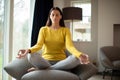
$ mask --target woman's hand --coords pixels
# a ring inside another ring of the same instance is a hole
[[[26,56],[30,51],[29,49],[24,50],[26,49],[22,49],[20,50],[19,51],[17,57],[17,58],[21,58]]]
[[[87,54],[81,54],[79,58],[81,64],[86,64],[90,63],[89,58]]]

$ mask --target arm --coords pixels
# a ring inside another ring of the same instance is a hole
[[[17,58],[21,58],[26,56],[28,53],[32,53],[36,52],[41,49],[44,43],[44,28],[42,27],[39,32],[37,44],[36,42],[36,45],[35,45],[29,49],[25,49],[19,50],[17,57]]]
[[[79,58],[79,57],[82,53],[77,50],[74,46],[72,41],[71,38],[70,30],[67,28],[66,28],[65,41],[65,45],[68,51],[74,55]]]
[[[41,49],[44,43],[44,27],[42,27],[39,32],[37,43],[32,47],[29,49],[31,53],[37,52],[37,51]]]
[[[89,59],[87,54],[84,54],[76,49],[73,44],[71,38],[70,32],[68,28],[66,28],[66,32],[65,43],[66,47],[70,53],[71,53],[77,57],[80,61],[81,64],[88,64],[89,63]]]

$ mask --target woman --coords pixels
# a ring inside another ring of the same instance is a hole
[[[45,26],[40,29],[37,43],[32,47],[28,49],[25,49],[19,50],[17,58],[21,58],[26,56],[28,53],[32,53],[30,54],[37,52],[37,51],[42,49],[43,50],[42,54],[42,58],[43,58],[48,61],[53,65],[62,61],[68,63],[68,62],[73,60],[76,59],[78,61],[80,61],[81,64],[88,64],[89,62],[88,55],[84,54],[81,52],[80,52],[74,47],[72,42],[69,28],[65,27],[65,24],[64,23],[62,11],[57,7],[54,7],[50,10],[48,18],[46,25],[47,26]],[[70,56],[74,56],[75,57],[71,57],[70,60],[66,61],[67,59],[65,52],[65,48],[66,49],[71,53],[73,54]],[[78,65],[80,64],[77,61],[77,64],[72,63],[73,66],[73,64],[77,66]],[[67,65],[71,66],[71,63],[70,63],[68,64]],[[74,67],[69,67],[72,68]],[[52,64],[53,63],[55,64]]]

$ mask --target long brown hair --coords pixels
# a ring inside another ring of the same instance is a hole
[[[61,16],[62,16],[62,18],[61,18],[59,23],[61,27],[65,27],[64,18],[63,20],[63,14],[61,10],[59,10],[61,9],[57,7],[53,7],[53,9],[52,7],[49,13],[48,18],[48,19],[46,23],[46,26],[51,26],[52,24],[52,22],[50,18],[50,15],[53,10],[58,10],[59,11]]]

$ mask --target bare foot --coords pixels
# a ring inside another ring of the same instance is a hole
[[[30,72],[32,71],[39,70],[37,68],[33,67],[30,68],[26,71]]]

